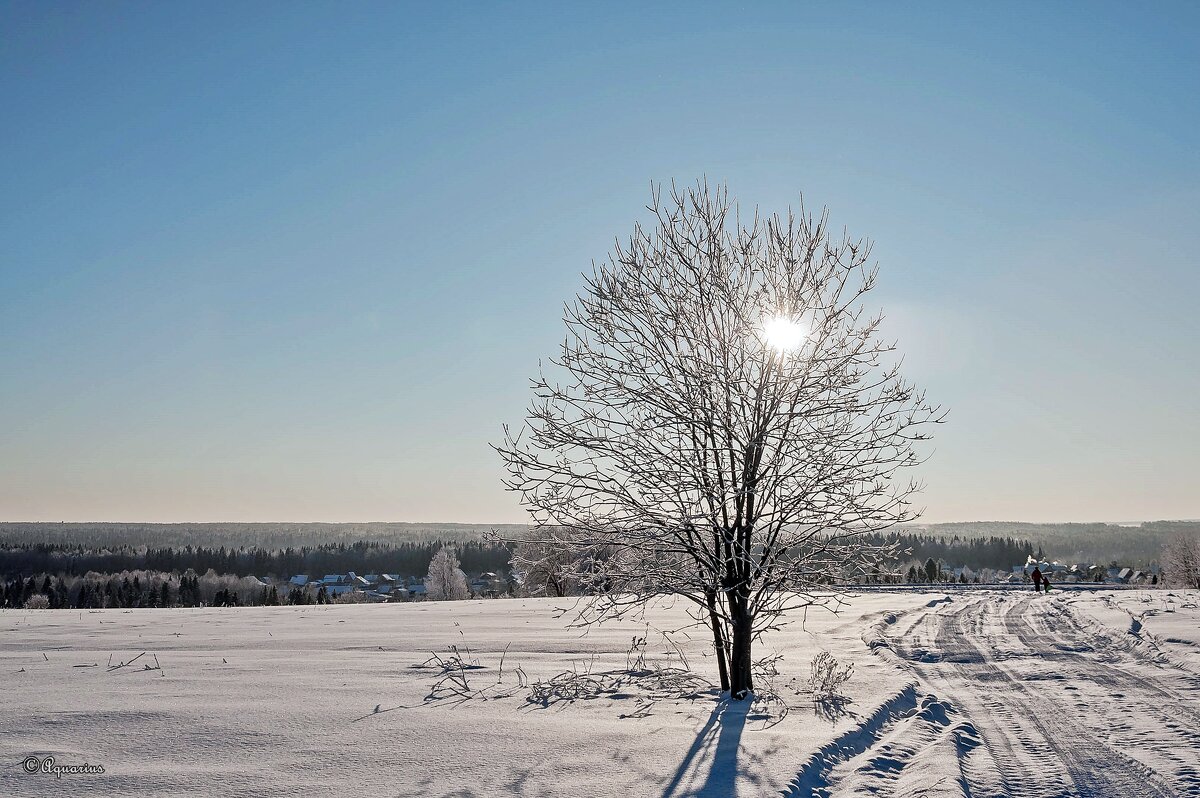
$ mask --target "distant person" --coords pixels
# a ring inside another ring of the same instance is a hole
[[[1042,583],[1044,592],[1048,594],[1051,588],[1051,585],[1048,579],[1044,575],[1042,578]]]
[[[1043,576],[1039,568],[1036,565],[1032,572],[1031,577],[1035,588],[1035,592],[1039,592],[1043,581]]]

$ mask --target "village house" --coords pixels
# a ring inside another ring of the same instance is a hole
[[[388,601],[393,602],[425,599],[428,590],[419,578],[386,573],[359,575],[351,571],[344,574],[327,574],[318,579],[305,575],[296,575],[289,578],[286,583],[291,587],[304,589],[314,594],[323,588],[330,597],[336,597],[351,592],[363,592],[367,601]],[[468,581],[468,587],[473,597],[495,597],[508,592],[509,584],[506,579],[493,572],[484,572]]]
[[[1053,583],[1079,584],[1090,583],[1127,584],[1152,584],[1157,565],[1145,572],[1128,567],[1108,567],[1084,562],[1067,565],[1056,561],[1034,560],[1031,556],[1024,565],[1013,565],[1007,581],[1012,582],[1024,581],[1032,572],[1035,567]]]

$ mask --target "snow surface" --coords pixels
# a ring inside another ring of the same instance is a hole
[[[654,608],[644,621],[608,624],[583,634],[557,612],[564,602],[528,600],[274,608],[73,611],[0,610],[0,796],[367,794],[385,796],[849,796],[1200,796],[1200,593],[1177,591],[1057,592],[1048,596],[1022,591],[956,591],[949,593],[877,592],[856,596],[838,616],[815,612],[768,636],[757,655],[782,654],[773,687],[789,704],[722,702],[701,684],[666,695],[630,650],[632,638],[646,635],[645,661],[660,668],[680,668],[681,652],[694,672],[711,679],[714,666],[701,629],[674,649],[655,631],[684,625],[684,606]],[[800,689],[812,657],[823,649],[856,666],[842,701],[815,701]],[[459,645],[472,698],[461,701],[429,659]],[[59,764],[100,764],[104,775],[26,775],[19,764],[29,755],[53,755]]]

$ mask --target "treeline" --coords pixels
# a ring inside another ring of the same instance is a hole
[[[519,539],[529,528],[523,525],[380,523],[88,523],[0,522],[0,540],[16,544],[51,543],[101,549],[148,547],[182,549],[190,546],[208,549],[254,547],[265,550],[312,548],[330,544],[352,544],[363,541],[390,545],[482,542],[494,531],[502,539]],[[1143,568],[1156,560],[1166,540],[1180,533],[1200,540],[1200,521],[1158,521],[1132,525],[1097,523],[1035,523],[983,521],[971,522],[909,525],[896,530],[902,534],[949,540],[968,540],[998,538],[1033,541],[1044,548],[1046,557],[1066,562],[1115,562]]]
[[[1043,546],[1046,558],[1063,562],[1081,562],[1106,563],[1112,561],[1142,569],[1158,560],[1163,547],[1169,539],[1179,535],[1195,540],[1200,539],[1200,521],[1155,521],[1132,525],[1100,523],[1034,523],[982,521],[909,526],[904,528],[905,532],[948,538],[956,536],[965,539],[1002,536],[1034,541]]]
[[[282,596],[275,587],[265,587],[250,577],[220,576],[211,571],[200,577],[190,571],[180,575],[139,570],[112,574],[89,573],[83,576],[39,574],[30,577],[0,580],[0,607],[42,609],[162,608],[175,607],[265,605],[292,603],[305,604],[314,602],[314,597],[299,591]]]
[[[897,563],[917,560],[923,563],[930,559],[950,567],[965,566],[977,570],[984,568],[1008,571],[1012,565],[1023,564],[1029,556],[1037,553],[1038,549],[1031,541],[1010,537],[994,536],[974,538],[932,536],[918,533],[890,532],[863,536],[866,543],[876,546],[895,545],[898,550],[892,562]]]
[[[76,544],[52,543],[0,543],[0,579],[21,578],[40,573],[77,577],[92,572],[107,574],[139,570],[178,574],[191,570],[197,573],[213,572],[237,577],[255,576],[282,579],[301,573],[316,576],[353,571],[359,574],[388,573],[410,576],[424,576],[434,554],[444,545],[443,541],[392,544],[365,541],[273,549],[257,547],[215,548],[200,546],[168,547],[120,546],[100,548]],[[462,569],[468,573],[508,571],[512,545],[492,542],[473,541],[455,544]]]

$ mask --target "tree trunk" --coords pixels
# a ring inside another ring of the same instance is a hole
[[[715,591],[706,591],[706,597],[718,665],[721,691],[727,693],[730,689],[730,684],[728,668],[726,658],[726,645],[721,620],[717,612]]]
[[[731,605],[732,627],[732,643],[730,669],[730,693],[732,698],[740,700],[746,698],[753,689],[752,664],[752,626],[751,619],[743,601],[739,601]]]

